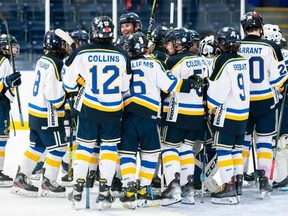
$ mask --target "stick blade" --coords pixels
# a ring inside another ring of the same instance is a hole
[[[70,36],[68,32],[66,32],[59,28],[58,27],[55,31],[55,34],[59,37],[61,38],[65,41],[71,46],[74,42],[72,38]]]

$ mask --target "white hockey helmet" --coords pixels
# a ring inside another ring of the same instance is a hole
[[[280,29],[278,25],[269,24],[265,24],[264,26],[263,24],[263,34],[262,38],[265,39],[272,41],[273,41],[277,44],[279,45],[281,41],[282,37],[282,34]]]
[[[209,58],[213,58],[216,54],[216,52],[215,39],[213,35],[209,35],[211,36],[206,36],[205,38],[201,40],[199,46],[199,50],[200,54],[204,56]]]

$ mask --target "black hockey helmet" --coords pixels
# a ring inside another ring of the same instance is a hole
[[[187,49],[188,45],[188,39],[187,41],[188,35],[188,30],[184,28],[180,27],[181,28],[176,28],[172,30],[168,31],[165,37],[165,43],[168,43],[169,41],[173,42],[173,45],[176,52],[179,51],[180,51],[184,48]]]
[[[43,49],[49,53],[57,56],[61,58],[62,59],[66,57],[67,55],[66,46],[66,42],[58,36],[55,34],[55,30],[50,30],[45,33],[43,43]]]
[[[249,28],[257,28],[262,29],[263,25],[264,25],[263,20],[261,16],[258,12],[254,11],[250,11],[250,12],[245,13],[242,17],[240,22],[243,29],[245,31]]]
[[[187,33],[187,44],[186,42],[187,48],[189,48],[195,44],[195,43],[199,44],[200,40],[200,36],[198,32],[194,30],[188,30]]]
[[[140,19],[139,15],[133,12],[129,12],[129,13],[124,14],[120,16],[119,21],[119,27],[121,27],[121,24],[128,23],[132,23],[134,27],[134,28],[138,25],[140,31],[142,28],[142,23]]]
[[[69,34],[72,39],[77,42],[82,41],[87,44],[89,39],[89,37],[88,33],[84,30],[75,30],[70,33]]]
[[[114,26],[113,22],[111,18],[107,16],[100,16],[94,18],[91,24],[89,35],[90,35],[90,40],[100,39],[98,41],[106,43],[111,43],[113,39],[114,35]]]
[[[3,54],[4,55],[9,57],[10,56],[9,41],[10,39],[11,48],[13,55],[14,58],[19,54],[20,50],[20,44],[19,46],[18,42],[14,36],[5,34],[0,34],[0,50]]]
[[[240,39],[241,41],[240,33],[238,30],[232,27],[224,27],[218,31],[215,38],[216,44],[216,45],[222,52],[225,51],[238,51],[240,47]]]
[[[164,46],[165,41],[165,37],[167,32],[169,31],[167,27],[165,26],[160,26],[162,25],[158,26],[152,31],[151,36],[151,40],[154,44],[162,46],[163,44]]]
[[[122,44],[121,45],[122,49],[126,50],[131,58],[135,58],[141,56],[142,56],[146,53],[147,49],[148,42],[145,35],[141,32],[137,32],[128,36],[123,36]]]

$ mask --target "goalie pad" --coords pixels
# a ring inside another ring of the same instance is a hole
[[[218,184],[217,183],[213,178],[213,177],[216,173],[218,170],[217,161],[216,150],[212,149],[210,144],[206,146],[207,150],[205,158],[206,162],[207,162],[205,168],[205,182],[204,184],[206,188],[207,189],[211,192],[213,192],[219,188]],[[196,187],[197,188],[201,188],[201,184],[202,162],[204,156],[203,153],[203,149],[202,149],[199,154],[196,155],[195,165],[194,179],[194,183]]]

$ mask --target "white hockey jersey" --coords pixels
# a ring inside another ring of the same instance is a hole
[[[96,44],[94,43],[82,46],[77,51],[72,54],[65,64],[62,71],[64,86],[67,92],[78,92],[78,83],[76,82],[78,75],[82,76],[85,81],[85,88],[81,90],[82,94],[80,101],[77,103],[81,118],[102,123],[113,123],[117,122],[121,119],[123,106],[122,93],[128,91],[130,82],[131,75],[129,75],[131,68],[130,61],[127,53],[119,49],[112,45],[106,44]],[[83,105],[79,107],[79,103]]]
[[[37,61],[35,69],[35,79],[31,96],[30,96],[28,105],[29,121],[29,127],[36,130],[43,129],[59,127],[63,127],[64,115],[65,92],[63,88],[63,84],[61,78],[61,71],[63,64],[62,60],[57,57],[48,54],[43,56]]]
[[[216,130],[239,135],[245,133],[246,126],[249,114],[250,93],[249,62],[244,57],[240,56],[236,53],[224,53],[214,59],[213,72],[209,81],[209,85],[207,93],[207,105],[213,114],[213,120],[212,125]]]
[[[201,129],[204,117],[204,112],[203,97],[202,93],[201,88],[197,90],[192,89],[189,94],[183,93],[174,93],[167,97],[164,102],[164,113],[167,113],[166,122],[167,124],[171,124],[177,127],[186,129],[197,130]],[[205,60],[201,57],[195,55],[189,51],[185,51],[185,52],[172,56],[168,59],[166,64],[168,68],[176,77],[186,79],[193,74],[198,75],[203,78],[207,72],[207,68]],[[173,107],[173,117],[170,111]]]
[[[287,72],[280,49],[274,42],[262,39],[258,36],[254,35],[249,35],[241,41],[241,46],[239,54],[245,57],[249,61],[250,69],[250,102],[258,102],[259,107],[262,109],[268,109],[276,103],[276,96],[273,87],[280,88],[287,79]]]
[[[190,92],[190,82],[187,80],[177,79],[170,71],[166,71],[161,62],[161,61],[151,57],[147,57],[145,58],[131,60],[132,80],[129,93],[124,95],[124,100],[125,112],[132,112],[141,117],[146,118],[151,118],[153,119],[160,118],[161,104],[160,90],[164,91],[173,92],[177,92],[181,91],[186,93]],[[187,81],[187,84],[182,84]]]
[[[4,85],[4,80],[5,78],[13,73],[13,70],[8,58],[7,59],[4,55],[0,54],[0,94],[1,98],[5,98],[7,97],[11,102],[13,101],[15,97],[14,92],[14,88],[6,89]]]

